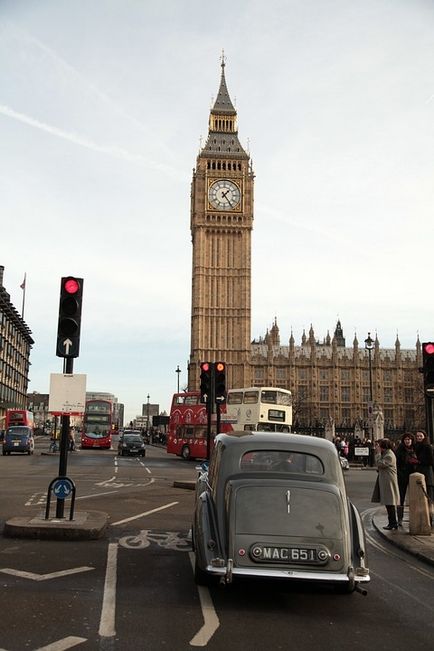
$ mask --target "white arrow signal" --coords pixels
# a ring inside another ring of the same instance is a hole
[[[64,340],[62,344],[62,345],[65,349],[65,354],[68,355],[69,353],[70,348],[73,344],[73,343],[69,338],[65,340]]]

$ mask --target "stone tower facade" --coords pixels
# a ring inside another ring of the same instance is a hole
[[[191,190],[192,276],[191,343],[188,378],[189,390],[197,390],[199,386],[199,366],[201,361],[225,361],[227,365],[227,385],[231,387],[249,386],[250,382],[251,312],[251,235],[253,224],[253,198],[254,176],[249,155],[243,148],[238,140],[237,114],[229,95],[225,78],[225,63],[223,57],[219,91],[209,117],[209,131],[206,143],[199,153],[193,175]]]

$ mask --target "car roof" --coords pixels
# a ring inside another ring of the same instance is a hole
[[[335,452],[336,449],[333,443],[325,439],[309,436],[296,434],[253,431],[235,431],[230,433],[220,434],[215,439],[221,441],[225,447],[235,446],[239,446],[244,443],[249,449],[253,445],[258,449],[266,449],[274,446],[286,448],[302,447],[311,451],[316,450],[331,451]]]

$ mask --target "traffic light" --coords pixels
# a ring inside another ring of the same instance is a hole
[[[58,326],[56,353],[57,357],[72,358],[78,357],[79,351],[82,305],[83,279],[70,276],[61,278]]]
[[[224,403],[226,400],[226,366],[224,362],[217,362],[214,364],[215,390],[215,403]]]
[[[434,342],[427,342],[422,344],[423,362],[423,367],[422,369],[424,377],[424,389],[427,396],[434,397]]]
[[[209,404],[212,396],[213,365],[213,363],[207,362],[202,362],[200,365],[201,374],[200,372],[200,399],[201,403]]]

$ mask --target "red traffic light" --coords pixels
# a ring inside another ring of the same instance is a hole
[[[64,290],[69,294],[76,294],[80,289],[80,285],[77,279],[71,277],[64,280]]]
[[[433,355],[434,353],[434,343],[428,343],[424,344],[424,350],[425,354],[429,355]]]
[[[217,372],[224,372],[225,370],[225,364],[222,362],[217,362],[215,366]]]
[[[200,364],[201,370],[201,371],[207,373],[210,369],[210,364],[208,362],[204,362]]]

